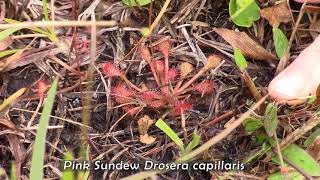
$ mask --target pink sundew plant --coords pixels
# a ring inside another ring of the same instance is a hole
[[[169,59],[171,44],[169,40],[165,40],[157,44],[155,49],[163,55],[164,59],[162,60],[154,60],[152,57],[148,47],[141,45],[139,51],[141,57],[150,67],[153,77],[157,84],[157,89],[145,88],[143,89],[130,82],[122,70],[117,67],[114,63],[108,62],[104,64],[102,70],[105,75],[109,77],[117,77],[123,80],[125,83],[119,83],[114,87],[112,89],[112,94],[116,103],[123,104],[122,109],[128,114],[133,116],[140,112],[143,107],[146,107],[158,109],[170,109],[171,115],[178,116],[187,111],[192,109],[193,105],[187,101],[186,97],[190,97],[191,93],[189,92],[199,92],[201,95],[214,93],[217,84],[210,80],[204,80],[199,83],[195,83],[204,73],[218,66],[221,61],[221,57],[216,55],[209,56],[207,64],[202,68],[193,76],[189,80],[187,76],[191,74],[193,70],[193,68],[191,64],[185,62],[180,64],[178,68],[169,66]]]

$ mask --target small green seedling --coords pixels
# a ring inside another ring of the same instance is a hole
[[[231,17],[231,19],[237,26],[246,27],[251,27],[255,21],[260,19],[260,9],[255,0],[230,0],[229,7],[229,13]]]
[[[200,141],[200,137],[197,132],[197,129],[195,129],[193,133],[193,137],[191,141],[187,146],[186,149],[184,144],[177,134],[170,128],[170,126],[161,119],[159,119],[156,123],[155,125],[160,129],[179,147],[182,156],[189,153],[198,145]]]
[[[257,130],[263,126],[263,124],[261,120],[253,117],[250,117],[246,119],[243,123],[244,126],[246,131],[249,132],[253,132]]]
[[[288,47],[288,40],[284,33],[283,34],[282,30],[277,27],[273,27],[273,34],[274,44],[276,52],[276,53],[279,59],[280,59],[284,56],[286,51]]]
[[[234,51],[234,56],[235,62],[237,66],[241,72],[241,77],[243,78],[251,93],[254,97],[256,101],[259,101],[262,97],[261,93],[258,90],[253,80],[247,71],[247,62],[245,58],[239,49],[235,48]],[[262,108],[264,107],[262,106],[261,106]]]
[[[271,103],[270,102],[266,108],[264,119],[264,127],[266,132],[270,137],[274,135],[276,131],[278,124],[277,107],[275,104]]]
[[[123,3],[131,7],[134,6],[143,6],[148,4],[152,1],[150,0],[122,0]]]
[[[244,71],[247,67],[247,62],[245,58],[239,49],[235,48],[234,51],[234,56],[236,64],[241,71]]]

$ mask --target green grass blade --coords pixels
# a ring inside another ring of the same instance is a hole
[[[12,160],[11,165],[11,174],[10,179],[12,180],[16,180],[16,167],[14,162]]]
[[[43,167],[44,161],[45,147],[45,143],[47,131],[47,129],[49,122],[50,116],[53,106],[55,98],[58,85],[58,77],[56,77],[52,84],[52,85],[48,93],[48,95],[43,108],[38,130],[36,136],[35,142],[33,146],[33,150],[32,159],[31,165],[30,180],[36,180],[43,179]]]
[[[191,152],[197,145],[198,147],[198,145],[200,141],[200,137],[197,131],[197,129],[195,129],[193,133],[193,137],[191,141],[188,145],[186,149],[186,152],[184,153],[188,153]]]
[[[49,32],[43,30],[37,27],[28,27],[26,28],[37,33],[42,34],[48,37],[52,42],[56,42],[57,40],[57,39],[56,35],[52,32],[51,31]],[[4,18],[4,21],[11,24],[20,23],[22,22],[14,20],[13,19],[5,18]],[[21,27],[20,29],[22,29]]]
[[[43,10],[44,16],[46,21],[49,21],[49,17],[47,5],[47,0],[42,0]]]
[[[63,172],[62,180],[74,180],[74,171],[71,169],[65,169]],[[74,158],[71,152],[69,151],[65,153],[64,156],[63,160],[66,161],[70,161],[74,160]]]
[[[184,145],[182,141],[174,131],[161,119],[159,119],[156,123],[155,125],[160,129],[168,136],[169,136],[170,139],[177,144],[181,151],[184,152],[185,148],[184,150]]]
[[[20,30],[21,29],[23,28],[18,28],[12,27],[14,28],[9,28],[4,30],[0,32],[0,41],[8,37],[15,32]]]
[[[5,57],[5,56],[13,54],[19,51],[20,50],[22,49],[15,49],[13,50],[9,50],[1,51],[0,54],[0,58]]]

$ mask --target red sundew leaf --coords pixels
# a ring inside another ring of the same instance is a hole
[[[135,116],[141,109],[141,107],[136,107],[132,105],[127,105],[129,106],[123,106],[122,109],[126,114],[127,112],[129,116]]]
[[[205,80],[200,83],[194,86],[193,89],[201,93],[202,94],[209,94],[213,92],[214,92],[215,88],[216,90],[216,84],[214,82],[207,80]]]
[[[37,92],[40,98],[43,99],[45,95],[45,94],[49,88],[48,84],[43,80],[39,80],[41,81],[38,81],[37,86]]]
[[[150,100],[160,99],[164,98],[158,93],[153,91],[145,91],[147,92],[143,92],[140,96],[140,97],[143,101]]]
[[[168,58],[169,56],[170,51],[171,47],[171,44],[169,40],[164,40],[166,41],[163,41],[156,45],[155,47],[158,51],[162,53],[165,58]]]
[[[164,74],[165,69],[165,65],[163,60],[156,60],[151,63],[151,64],[154,68],[160,75]]]
[[[134,91],[130,89],[128,89],[125,85],[121,84],[120,84],[116,85],[116,86],[112,88],[112,93],[114,97],[116,102],[121,104],[124,103],[128,103],[132,101],[132,99],[131,99],[134,95]]]
[[[155,108],[159,108],[164,106],[167,104],[163,101],[161,100],[157,100],[155,101],[151,101],[146,104],[149,106]]]
[[[149,49],[143,45],[141,45],[139,49],[140,55],[143,60],[150,64],[151,62],[151,58],[152,60],[151,55]]]
[[[169,69],[168,74],[168,79],[171,81],[175,80],[177,77],[178,73],[176,69]]]
[[[104,64],[102,69],[104,74],[105,74],[109,77],[115,77],[123,75],[123,72],[118,68],[111,62],[108,62]]]
[[[181,113],[186,112],[184,111],[192,109],[192,104],[184,101],[178,101],[174,103],[174,115],[177,116],[181,115]]]

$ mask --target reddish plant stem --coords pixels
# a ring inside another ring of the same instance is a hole
[[[213,119],[207,123],[206,122],[205,127],[211,127],[218,123],[219,122],[232,115],[235,113],[235,110],[231,110],[229,111],[228,111],[221,115]]]
[[[143,90],[135,85],[130,81],[129,81],[125,75],[121,75],[123,76],[120,76],[122,80],[124,80],[127,84],[128,85],[134,89],[140,92],[143,92]]]
[[[176,91],[173,93],[177,95],[180,94],[194,82],[205,73],[208,69],[207,67],[203,67],[199,72],[188,81],[181,87]]]
[[[164,76],[165,82],[162,84],[168,84],[169,82],[168,78],[169,72],[169,58],[167,57],[166,56],[164,62],[165,60],[165,72]]]

